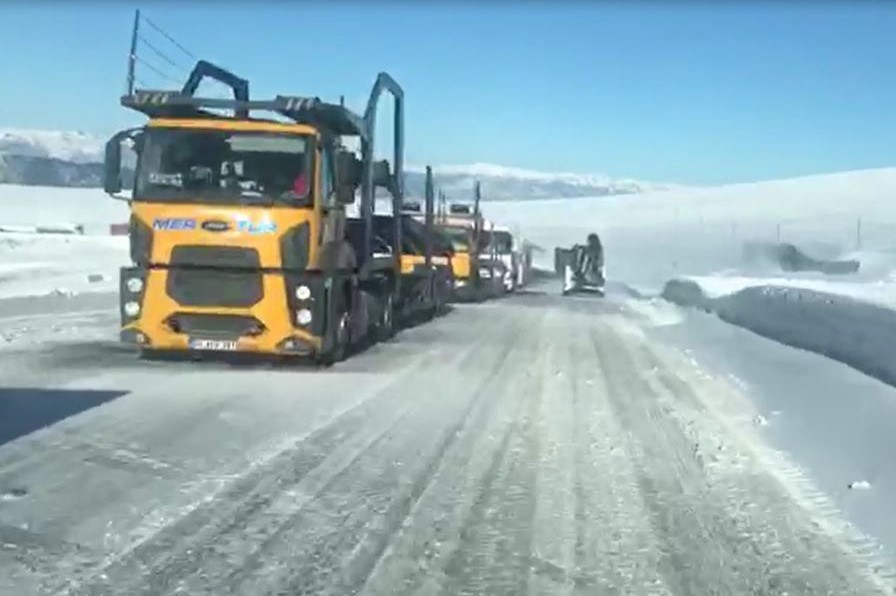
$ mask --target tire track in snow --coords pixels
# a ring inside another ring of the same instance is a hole
[[[434,370],[420,370],[416,382],[407,384],[415,389],[428,388],[427,397],[405,393],[404,399],[418,402],[414,417],[396,429],[388,440],[367,451],[348,474],[322,492],[284,528],[309,537],[298,549],[289,549],[297,562],[292,565],[268,565],[234,576],[235,582],[228,587],[236,593],[294,593],[339,594],[354,593],[363,586],[385,551],[395,539],[408,516],[432,480],[447,453],[456,445],[474,412],[494,408],[489,389],[509,358],[520,329],[512,327],[505,330],[507,342],[496,349],[483,343],[461,352],[450,367],[462,374],[445,379],[438,387],[427,387],[436,374]],[[278,553],[289,547],[290,537],[284,534],[265,548],[267,553]]]
[[[810,559],[820,550],[830,561],[831,572],[860,585],[867,581],[884,593],[896,594],[896,574],[879,545],[849,524],[831,500],[814,486],[807,476],[782,453],[770,447],[758,433],[756,409],[734,388],[705,373],[695,362],[657,344],[642,343],[638,347],[639,353],[657,374],[649,380],[665,389],[667,395],[684,397],[700,415],[688,418],[686,428],[696,445],[706,445],[708,439],[718,445],[713,449],[700,449],[708,474],[720,476],[723,482],[733,483],[732,493],[739,492],[741,501],[760,501],[760,509],[770,512],[766,519],[785,519],[796,545],[813,544],[811,551],[803,554]],[[762,471],[754,475],[757,487],[742,482],[737,471],[746,467]],[[790,553],[783,553],[781,557],[790,558]],[[720,457],[723,449],[727,457]]]
[[[625,447],[630,430],[619,420],[609,400],[610,382],[605,373],[606,363],[596,356],[592,341],[614,344],[614,337],[592,338],[593,315],[570,315],[569,323],[570,360],[573,364],[570,377],[574,409],[576,492],[577,511],[576,520],[577,535],[576,567],[582,577],[577,593],[634,594],[660,595],[669,593],[659,570],[659,550],[657,541],[647,520],[647,514],[630,453]],[[640,399],[639,395],[629,394],[626,399]],[[631,370],[624,370],[622,374],[636,374]]]
[[[535,507],[535,477],[538,458],[539,438],[535,421],[542,392],[540,382],[545,378],[543,374],[536,377],[523,395],[518,396],[515,403],[510,404],[513,423],[508,429],[494,453],[464,524],[459,530],[460,541],[444,569],[449,579],[444,588],[449,594],[520,594],[526,591],[530,561],[531,526]]]
[[[470,544],[477,519],[482,515],[483,500],[506,457],[521,409],[542,376],[545,336],[552,331],[542,312],[513,306],[528,318],[520,323],[529,332],[512,345],[510,354],[482,388],[483,396],[471,413],[454,444],[444,455],[429,483],[389,546],[376,564],[362,590],[366,594],[393,594],[397,591],[408,594],[450,593],[469,578],[467,570],[457,563],[462,552]]]
[[[100,580],[84,587],[85,593],[162,593],[185,589],[192,593],[228,591],[243,583],[278,584],[273,577],[284,570],[267,568],[268,558],[292,561],[276,549],[290,549],[283,543],[292,532],[299,532],[308,539],[314,533],[300,524],[318,508],[318,501],[359,471],[360,462],[381,445],[390,442],[402,424],[415,429],[423,412],[434,407],[437,395],[409,395],[406,388],[422,388],[432,376],[431,367],[469,367],[489,341],[487,334],[470,348],[455,355],[453,364],[439,359],[437,354],[419,358],[421,364],[411,365],[368,398],[251,473],[238,479],[211,501],[170,524],[123,559],[104,569]],[[508,324],[500,319],[486,327],[499,328]],[[345,527],[336,525],[343,537],[351,536]],[[362,498],[364,494],[360,489],[355,498]],[[254,587],[249,592],[259,593],[260,588]],[[416,436],[418,443],[426,439]]]
[[[543,296],[459,309],[458,320],[444,319],[408,332],[408,340],[357,357],[335,374],[270,375],[271,387],[293,385],[322,398],[273,404],[256,398],[239,411],[233,396],[247,397],[254,375],[177,368],[177,372],[222,383],[241,378],[230,393],[154,394],[150,388],[58,426],[32,445],[41,455],[26,466],[11,449],[0,450],[8,470],[84,473],[82,458],[130,445],[136,437],[149,448],[132,450],[172,468],[133,489],[112,491],[97,500],[107,511],[78,496],[71,516],[113,520],[121,526],[122,539],[106,548],[70,544],[77,553],[52,551],[47,542],[80,531],[80,519],[45,536],[27,561],[9,563],[18,593],[49,592],[104,594],[435,594],[442,593],[617,594],[876,593],[864,570],[779,480],[788,472],[768,469],[769,458],[735,426],[743,421],[718,382],[702,377],[680,356],[649,342],[618,303],[607,309],[593,301],[562,301]],[[302,425],[281,424],[243,438],[240,444],[259,457],[252,464],[221,444],[193,454],[190,447],[230,426],[203,422],[203,409],[215,415],[226,402],[227,411],[257,425],[276,417],[313,416]],[[95,487],[120,477],[116,466],[98,466],[86,476]],[[359,393],[336,407],[310,406],[338,391]],[[141,522],[118,518],[125,507],[137,508]],[[197,439],[184,441],[167,430],[191,434]],[[155,483],[160,491],[148,497],[144,490]]]
[[[377,425],[403,415],[407,408],[397,410],[388,408],[389,401],[400,401],[380,386],[373,386],[347,407],[298,439],[292,439],[261,456],[262,460],[235,474],[204,474],[180,487],[181,492],[191,495],[191,505],[180,511],[149,511],[142,526],[156,528],[110,556],[103,566],[90,572],[91,580],[69,582],[70,593],[120,593],[121,586],[136,585],[131,593],[139,593],[151,570],[176,563],[182,565],[207,548],[215,548],[216,535],[240,531],[240,523],[252,514],[261,510],[276,498],[278,488],[293,484],[315,467],[333,450],[355,432],[368,427],[378,429]],[[123,417],[109,417],[103,434],[111,434],[115,427],[128,422]],[[196,413],[208,413],[208,409],[200,405],[210,400],[201,399]],[[386,387],[399,384],[402,378],[388,378]],[[220,409],[219,400],[211,400],[210,407]],[[146,587],[152,593],[159,589],[158,585]],[[132,533],[138,535],[145,531],[139,528]],[[203,415],[194,421],[200,425]]]
[[[617,333],[610,324],[594,326],[594,345],[608,382],[610,399],[617,415],[630,434],[626,446],[638,472],[641,492],[663,554],[661,566],[666,584],[677,594],[729,594],[752,593],[827,594],[860,594],[881,593],[828,538],[811,526],[811,521],[787,495],[772,484],[768,473],[741,452],[724,453],[718,466],[709,457],[726,437],[685,381],[670,387],[668,378],[675,373],[638,354],[639,345],[632,335]],[[656,381],[658,370],[664,371],[666,382]],[[614,349],[607,348],[607,337],[612,338]],[[625,376],[619,371],[639,371]]]

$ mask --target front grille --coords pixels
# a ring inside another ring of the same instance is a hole
[[[259,302],[263,296],[263,279],[258,252],[253,249],[240,247],[183,245],[175,247],[172,252],[166,290],[169,296],[183,306],[212,307],[249,307]]]
[[[260,258],[257,250],[250,248],[229,246],[179,245],[173,248],[170,260],[171,267],[182,266],[205,267],[221,269],[258,269],[260,265]]]
[[[189,335],[213,338],[235,338],[250,335],[256,335],[264,329],[262,323],[252,316],[234,315],[224,315],[197,313],[177,313],[167,318],[167,324],[173,331]]]

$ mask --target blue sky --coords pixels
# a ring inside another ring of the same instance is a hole
[[[314,94],[331,100],[343,93],[351,105],[359,105],[379,69],[389,71],[403,84],[407,97],[407,157],[410,162],[435,164],[485,162],[551,171],[604,172],[616,177],[703,184],[747,181],[843,170],[896,165],[896,7],[884,2],[710,2],[442,3],[416,7],[409,2],[256,2],[141,2],[143,12],[196,55],[216,61],[252,80],[255,96],[279,93]],[[0,126],[85,130],[102,136],[142,120],[117,104],[124,85],[126,55],[134,5],[126,2],[36,2],[0,3],[0,73],[4,73]],[[190,61],[147,27],[146,36],[178,62]],[[165,82],[143,66],[139,76],[154,87]],[[144,58],[174,74],[175,69],[144,48]]]

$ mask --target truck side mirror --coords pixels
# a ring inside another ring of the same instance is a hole
[[[384,187],[391,190],[392,184],[392,177],[390,173],[390,168],[388,160],[382,160],[373,163],[373,182],[375,187]]]
[[[122,189],[121,172],[121,145],[122,137],[120,132],[111,138],[106,144],[105,149],[104,176],[104,190],[107,194],[114,195],[120,193]]]
[[[104,159],[104,191],[114,198],[124,198],[117,196],[123,189],[122,177],[122,143],[127,139],[133,140],[133,147],[138,154],[142,150],[143,136],[142,128],[122,130],[117,133],[106,143]]]
[[[352,151],[338,151],[336,159],[336,194],[338,202],[344,205],[351,204],[355,201],[355,191],[361,180],[361,163]]]

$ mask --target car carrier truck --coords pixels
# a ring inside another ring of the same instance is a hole
[[[403,322],[409,324],[444,314],[451,295],[453,284],[453,273],[451,268],[450,251],[446,249],[446,243],[434,228],[434,192],[432,170],[427,165],[425,183],[425,210],[422,221],[417,220],[421,212],[420,201],[405,200],[399,218],[401,229],[401,244],[400,273],[402,277],[402,291],[401,295]],[[375,215],[374,224],[378,235],[389,239],[395,216],[390,214]],[[388,250],[393,251],[397,249],[387,241]]]
[[[465,203],[452,203],[435,218],[435,231],[450,244],[453,285],[452,300],[463,302],[473,301],[478,302],[494,295],[495,286],[493,282],[497,261],[489,256],[487,246],[487,237],[484,231],[485,222],[479,207],[481,192],[478,181],[474,188],[474,201],[472,205]]]
[[[106,144],[105,191],[122,199],[122,145],[129,141],[138,155],[130,206],[129,236],[132,265],[120,270],[121,340],[135,344],[141,353],[164,351],[205,353],[218,351],[310,357],[327,364],[343,359],[353,348],[395,334],[397,316],[409,296],[403,285],[400,217],[391,218],[385,242],[396,250],[378,249],[373,197],[377,188],[388,189],[395,214],[400,212],[403,199],[404,90],[386,72],[378,75],[363,115],[318,98],[281,95],[265,100],[250,99],[248,81],[205,61],[198,61],[181,90],[137,90],[121,98],[121,104],[150,118],[143,127],[118,132]],[[384,91],[394,96],[394,153],[391,173],[388,161],[374,161],[377,104]],[[196,90],[207,77],[229,87],[234,97],[223,99],[197,97]],[[344,149],[343,137],[359,137],[360,155]],[[345,209],[359,200],[360,222],[349,222]]]

